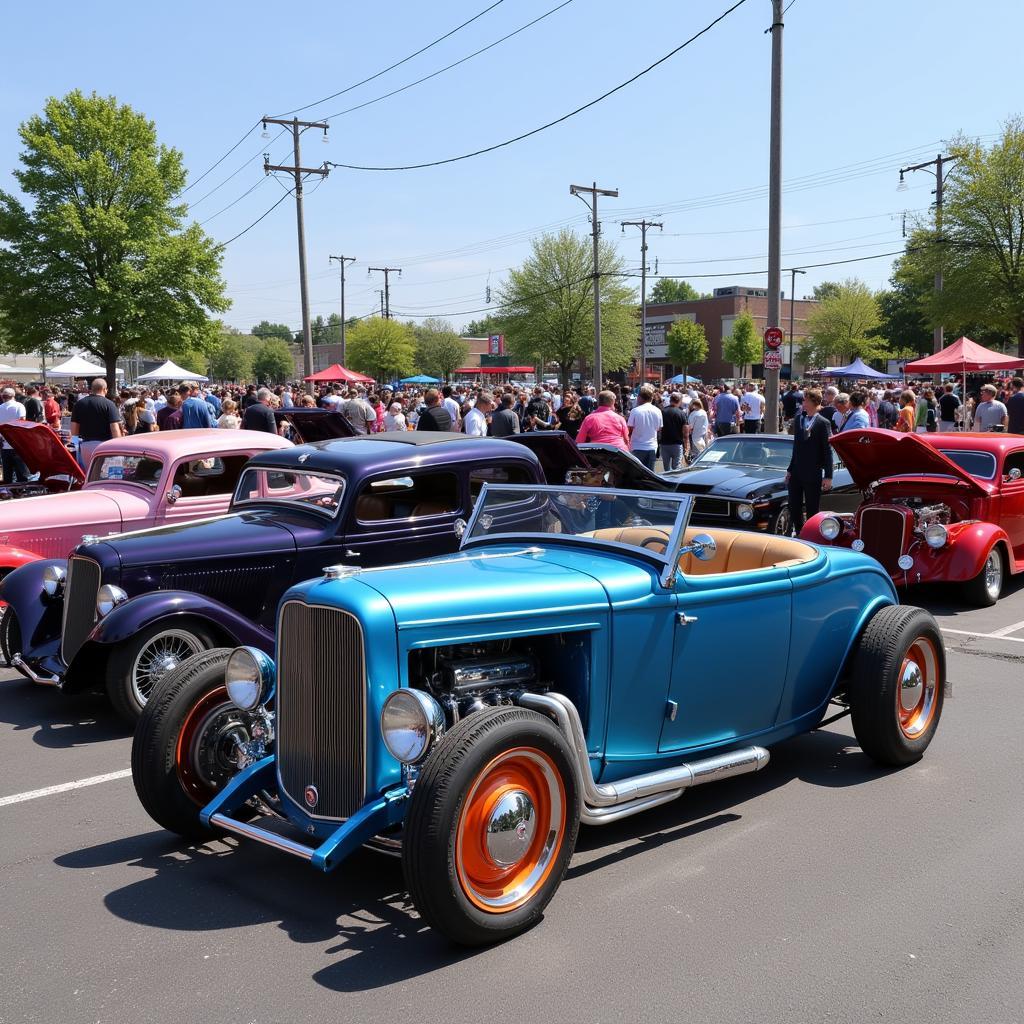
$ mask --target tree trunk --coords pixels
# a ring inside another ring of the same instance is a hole
[[[1016,332],[1017,336],[1017,352],[1018,358],[1024,358],[1024,321],[1022,321],[1017,324]]]
[[[111,345],[104,346],[104,359],[108,392],[108,396],[112,397],[117,394],[117,351],[115,347]]]

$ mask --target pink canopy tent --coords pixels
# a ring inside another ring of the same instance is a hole
[[[364,375],[347,369],[339,364],[333,364],[332,366],[304,378],[305,381],[316,382],[324,382],[367,383],[374,383],[373,378]]]
[[[1003,370],[1010,370],[1024,366],[1024,358],[1009,356],[982,347],[969,338],[962,337],[939,352],[906,364],[905,373],[916,373],[931,374],[945,372],[956,372],[960,373]]]

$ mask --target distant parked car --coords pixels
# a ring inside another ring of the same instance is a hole
[[[46,424],[16,421],[0,425],[0,435],[22,459],[30,474],[39,476],[38,480],[26,482],[0,482],[0,502],[12,499],[62,493],[80,488],[84,482],[84,474],[81,467],[55,431]]]

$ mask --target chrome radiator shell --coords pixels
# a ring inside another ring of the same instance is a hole
[[[69,665],[84,643],[97,622],[96,603],[102,575],[101,566],[92,559],[73,554],[69,559],[63,595],[62,628],[60,654],[65,664]]]

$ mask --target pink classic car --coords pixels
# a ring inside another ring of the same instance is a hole
[[[242,466],[254,454],[291,445],[290,441],[273,434],[255,431],[198,429],[148,433],[107,441],[97,448],[85,485],[69,493],[53,493],[0,503],[0,578],[21,565],[42,558],[63,558],[88,534],[101,535],[197,519],[226,512]],[[82,475],[75,461],[53,432],[43,425],[12,424],[20,433],[30,429],[36,443],[30,467],[39,470],[43,478]]]

